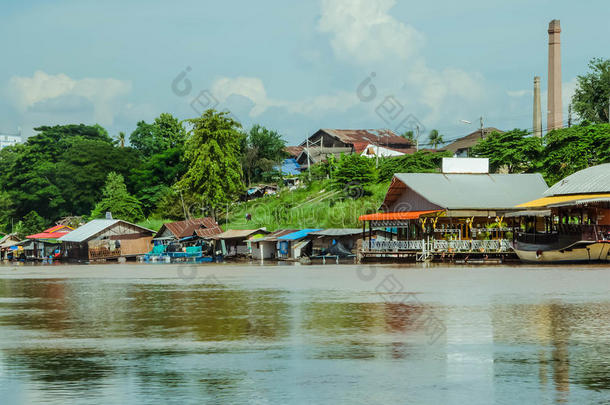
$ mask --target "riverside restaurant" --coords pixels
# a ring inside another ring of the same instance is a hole
[[[421,261],[433,259],[503,259],[514,255],[511,247],[512,229],[508,227],[505,218],[507,214],[520,210],[517,205],[541,197],[548,187],[541,174],[489,174],[487,159],[460,158],[443,158],[443,173],[399,173],[395,174],[379,212],[361,216],[363,243],[359,258],[364,261],[382,258],[401,258]],[[388,231],[387,237],[374,237],[375,231],[383,228]]]

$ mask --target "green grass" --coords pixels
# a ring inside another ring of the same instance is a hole
[[[383,200],[388,188],[388,183],[372,185],[365,188],[364,196],[357,198],[350,198],[344,190],[332,188],[329,181],[313,182],[306,188],[302,188],[292,191],[284,190],[276,195],[264,197],[245,203],[234,204],[230,209],[228,224],[224,217],[219,219],[223,229],[248,229],[265,227],[270,231],[285,228],[301,229],[306,228],[357,228],[363,225],[357,220],[360,215],[377,211]],[[246,213],[251,213],[252,221],[246,221]]]
[[[174,221],[169,219],[153,218],[151,217],[137,223],[137,225],[156,231],[158,231],[164,223],[170,222]]]

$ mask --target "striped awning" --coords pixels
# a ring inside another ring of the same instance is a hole
[[[610,194],[606,193],[604,194],[579,194],[567,195],[553,196],[541,198],[521,204],[517,205],[516,207],[524,208],[545,207],[562,203],[568,203],[564,205],[570,205],[580,200],[590,200],[604,198],[610,198]]]
[[[363,215],[359,216],[359,221],[379,221],[400,220],[404,220],[417,219],[423,215],[440,212],[443,210],[428,210],[424,211],[414,211],[398,212],[378,213]]]

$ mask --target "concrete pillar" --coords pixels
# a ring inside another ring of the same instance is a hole
[[[548,32],[549,36],[549,49],[548,72],[548,100],[547,131],[563,127],[562,110],[562,91],[561,64],[560,35],[561,29],[559,20],[552,20],[549,24]]]
[[[534,90],[533,113],[533,132],[534,136],[541,138],[542,136],[542,120],[541,109],[540,86],[540,77],[535,75],[534,80]]]

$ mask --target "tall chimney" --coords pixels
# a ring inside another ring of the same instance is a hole
[[[540,77],[535,75],[534,80],[534,90],[533,113],[533,132],[534,136],[541,138],[542,136],[542,120],[541,109],[540,86]]]
[[[561,76],[561,62],[560,35],[561,29],[559,20],[552,20],[549,24],[548,32],[549,34],[549,49],[548,72],[548,100],[547,131],[563,127],[562,111]]]

